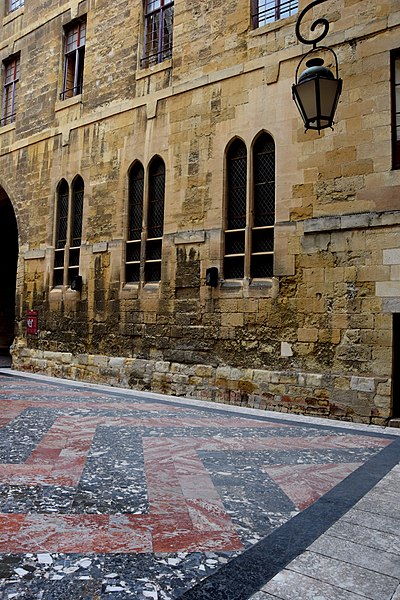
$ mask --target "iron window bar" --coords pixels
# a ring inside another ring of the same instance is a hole
[[[16,96],[17,84],[19,80],[19,69],[20,61],[18,56],[4,63],[5,69],[3,92],[3,100],[2,109],[1,126],[15,122],[16,108],[15,106],[16,102]]]
[[[274,22],[297,13],[298,9],[298,0],[254,0],[254,4],[253,25],[255,29],[269,23]]]
[[[173,29],[174,0],[146,0],[144,41],[143,56],[141,63],[142,68],[157,64],[172,57]]]

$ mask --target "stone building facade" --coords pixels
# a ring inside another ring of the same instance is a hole
[[[295,39],[295,21],[306,2],[271,3],[246,0],[113,0],[5,0],[0,38],[3,98],[0,132],[0,219],[2,256],[0,302],[0,346],[10,348],[15,369],[241,405],[378,423],[400,416],[400,175],[395,113],[400,111],[400,5],[398,0],[327,0],[306,16],[305,29],[318,15],[327,17],[331,25],[327,41],[337,54],[344,84],[334,131],[306,132],[290,96],[294,73],[307,48]]]

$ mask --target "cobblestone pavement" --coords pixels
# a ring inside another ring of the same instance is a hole
[[[274,600],[334,600],[369,598],[379,600],[399,600],[400,565],[399,534],[400,446],[399,431],[303,418],[223,406],[14,373],[3,367],[0,372],[0,599],[61,600],[181,599],[186,600]]]

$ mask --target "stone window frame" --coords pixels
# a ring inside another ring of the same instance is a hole
[[[141,61],[141,68],[147,68],[160,63],[172,57],[173,34],[174,12],[174,0],[144,0],[144,24],[143,47],[143,55]]]
[[[274,252],[276,208],[276,152],[274,139],[267,131],[261,131],[254,139],[251,145],[249,161],[246,144],[241,138],[235,137],[227,144],[225,156],[225,206],[223,268],[223,279],[228,281],[239,280],[256,281],[270,279],[274,276]],[[267,167],[272,178],[268,179],[261,172],[261,167]],[[262,152],[259,149],[263,141],[267,144],[267,150]],[[273,203],[273,210],[265,211],[265,205],[271,204],[271,199]],[[237,206],[231,211],[233,198]]]
[[[139,160],[133,162],[128,172],[128,192],[127,229],[125,249],[125,285],[144,285],[148,283],[154,284],[161,282],[161,273],[164,227],[165,193],[166,172],[165,163],[161,156],[155,155],[148,164],[147,173]]]
[[[2,109],[0,124],[2,126],[10,124],[15,121],[16,112],[17,90],[20,74],[20,55],[18,54],[6,59],[3,63],[3,86]]]
[[[253,28],[256,29],[265,25],[291,16],[298,12],[298,0],[252,0],[252,18]]]
[[[15,11],[24,6],[24,0],[9,0],[8,5],[8,12],[10,13]]]
[[[64,27],[64,56],[63,77],[62,90],[60,94],[60,100],[64,100],[81,94],[83,87],[84,66],[85,58],[86,35],[87,27],[87,20],[85,16],[73,21]]]
[[[391,112],[392,116],[392,169],[400,169],[400,49],[396,49],[391,52],[391,88],[392,108]]]
[[[53,278],[52,287],[70,286],[72,278],[79,274],[82,239],[82,235],[84,200],[84,180],[80,175],[76,175],[70,187],[65,178],[61,179],[57,186],[56,197],[56,210],[54,240],[54,251]]]

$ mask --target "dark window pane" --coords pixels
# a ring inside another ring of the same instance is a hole
[[[245,144],[240,140],[236,140],[231,145],[228,151],[227,158],[227,229],[240,229],[246,226],[247,170],[247,153]]]
[[[58,286],[63,285],[63,278],[64,270],[62,269],[56,269],[58,270],[54,270],[54,274],[53,283],[54,286]]]
[[[266,134],[262,134],[255,143],[253,151],[253,159],[254,203],[254,226],[259,227],[263,226],[274,225],[275,221],[275,150],[273,138]]]
[[[225,255],[241,254],[245,253],[245,231],[240,231],[238,232],[232,232],[226,233],[225,238]]]
[[[128,243],[126,246],[126,262],[129,262],[140,261],[140,243]]]
[[[159,282],[161,279],[161,261],[159,262],[150,262],[145,264],[145,281],[148,282]]]
[[[151,163],[149,171],[149,194],[148,217],[148,229],[147,238],[155,238],[162,237],[163,233],[164,217],[165,183],[165,169],[164,162],[160,159],[156,159]]]
[[[129,180],[129,217],[128,240],[141,240],[143,212],[144,175],[144,168],[140,163],[136,163],[130,171]]]
[[[251,278],[271,278],[273,275],[273,255],[272,254],[268,255],[252,256],[251,265]]]
[[[127,283],[134,282],[138,282],[140,278],[140,265],[138,264],[127,264],[126,266],[125,279]]]
[[[230,258],[225,256],[224,267],[224,279],[242,279],[244,276],[244,257],[234,257]]]
[[[274,228],[269,229],[253,230],[252,235],[252,253],[267,252],[273,252],[274,248]]]
[[[67,238],[68,212],[69,193],[68,184],[64,181],[59,185],[58,194],[57,227],[56,248],[62,248],[65,246]]]
[[[72,213],[71,236],[71,246],[73,247],[81,245],[82,227],[83,205],[84,191],[84,184],[82,178],[78,177],[75,181],[73,186],[72,195]]]

